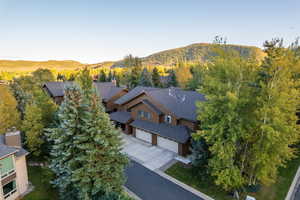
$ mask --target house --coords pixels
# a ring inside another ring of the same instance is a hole
[[[28,189],[28,179],[26,161],[26,155],[28,155],[28,152],[22,148],[20,132],[16,131],[17,132],[11,132],[0,136],[0,162],[1,180],[0,187],[1,185],[0,194],[0,199],[9,200],[13,200],[21,198]]]
[[[178,88],[167,88],[163,89],[159,88],[143,87],[136,87],[125,95],[116,100],[115,102],[118,106],[118,111],[110,114],[111,120],[115,122],[116,126],[120,126],[124,133],[131,135],[146,142],[156,145],[174,152],[182,156],[186,156],[189,152],[191,133],[197,129],[198,125],[195,102],[205,100],[204,96],[194,91],[185,91]]]
[[[99,93],[102,99],[103,104],[105,107],[107,112],[117,111],[116,110],[118,105],[114,103],[116,100],[126,94],[127,94],[128,90],[125,88],[116,86],[115,82],[94,82],[95,87]],[[69,85],[73,85],[73,82],[48,82],[43,85],[43,89],[52,97],[55,102],[55,103],[59,104],[63,101],[64,93],[65,88]]]

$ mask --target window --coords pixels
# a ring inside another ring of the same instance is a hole
[[[15,172],[13,161],[13,157],[11,156],[5,158],[0,160],[0,165],[1,179],[5,178],[6,177]]]
[[[167,123],[171,124],[172,120],[172,117],[169,115],[165,115],[165,116],[164,120],[166,124]]]
[[[16,192],[16,181],[14,180],[10,182],[3,186],[3,192],[5,200],[7,198]]]
[[[141,110],[139,110],[138,113],[138,118],[141,119],[142,118],[151,119],[151,113]]]

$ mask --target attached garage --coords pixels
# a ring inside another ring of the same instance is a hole
[[[178,153],[178,143],[174,141],[158,136],[157,139],[157,146],[167,149],[173,152]]]
[[[137,138],[149,143],[152,143],[152,134],[140,129],[136,129],[136,138]]]

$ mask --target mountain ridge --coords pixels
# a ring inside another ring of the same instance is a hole
[[[214,54],[212,48],[213,44],[209,43],[195,43],[188,45],[184,46],[160,51],[141,58],[144,65],[164,65],[168,66],[176,64],[177,60],[207,62]],[[19,60],[12,60],[4,59],[0,61],[0,71],[32,71],[39,68],[44,68],[60,70],[77,70],[87,66],[87,67],[94,68],[108,67],[112,68],[121,67],[125,67],[123,60],[115,61],[107,61],[91,64],[85,64],[78,61],[72,60],[55,60],[41,61]],[[253,46],[240,45],[232,44],[228,44],[227,47],[234,50],[240,52],[243,57],[247,57],[254,56],[259,60],[264,57],[264,52],[259,47]]]

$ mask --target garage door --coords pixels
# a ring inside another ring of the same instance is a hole
[[[178,153],[178,143],[168,139],[158,136],[157,139],[157,145],[163,148],[167,149],[176,153]]]
[[[136,138],[138,138],[149,143],[152,143],[152,134],[151,134],[140,129],[136,129]]]

